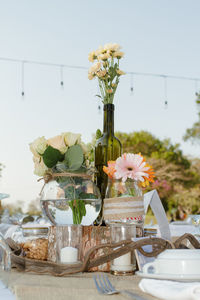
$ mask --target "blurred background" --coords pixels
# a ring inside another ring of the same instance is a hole
[[[102,129],[103,116],[101,101],[95,96],[98,92],[98,82],[88,80],[87,71],[91,64],[88,60],[88,53],[107,43],[119,43],[125,53],[119,67],[127,73],[120,81],[115,98],[115,129],[122,142],[124,151],[141,152],[151,163],[156,171],[156,179],[153,188],[157,189],[170,219],[184,219],[188,214],[199,213],[200,193],[200,162],[199,158],[200,143],[200,122],[198,93],[200,89],[200,75],[199,60],[200,46],[199,35],[200,21],[199,16],[200,4],[198,0],[189,1],[185,0],[168,1],[152,0],[112,0],[108,1],[76,0],[41,0],[0,1],[0,129],[0,159],[1,167],[0,192],[10,194],[9,198],[2,200],[2,206],[9,208],[11,213],[23,210],[34,214],[39,211],[38,195],[43,184],[37,181],[38,177],[33,174],[34,168],[29,144],[39,136],[52,137],[66,131],[81,133],[84,142],[91,143],[93,136],[98,128]]]

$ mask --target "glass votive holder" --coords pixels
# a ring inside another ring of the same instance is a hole
[[[56,226],[56,260],[58,263],[69,264],[73,264],[80,263],[81,252],[82,246],[82,226],[80,225],[59,225],[61,226]]]
[[[132,251],[119,257],[115,259],[111,262],[111,269],[110,267],[111,274],[116,275],[133,275],[136,268],[136,261],[135,256],[133,251]],[[111,241],[112,243],[116,243],[125,240],[130,240],[135,237],[136,237],[136,225],[132,224],[122,223],[113,223],[115,224],[110,224],[111,237]]]

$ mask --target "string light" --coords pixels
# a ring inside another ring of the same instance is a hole
[[[168,106],[167,93],[167,80],[166,76],[163,76],[164,80],[164,102],[165,108],[166,110]]]
[[[131,73],[130,76],[130,90],[132,96],[134,91],[133,78],[133,73]]]
[[[22,65],[22,90],[21,94],[24,98],[25,93],[24,90],[24,67],[25,63],[27,64],[31,64],[47,66],[52,67],[59,67],[60,69],[60,84],[63,88],[64,84],[63,75],[63,70],[64,68],[84,70],[88,70],[88,67],[72,65],[62,64],[52,63],[39,61],[25,60],[16,59],[12,58],[0,57],[0,61],[6,61],[10,62],[21,63]],[[165,86],[165,94],[167,91],[167,79],[169,78],[173,79],[186,80],[193,81],[195,82],[195,86],[200,82],[200,78],[195,78],[183,76],[176,76],[164,74],[149,73],[139,72],[129,72],[129,71],[125,73],[131,75],[131,85],[130,90],[132,95],[134,91],[133,80],[133,75],[136,76],[142,76],[159,77],[164,78]],[[166,98],[166,93],[165,96],[165,105],[169,104]],[[197,88],[195,87],[195,94],[197,92]]]
[[[64,84],[63,73],[63,67],[61,64],[60,69],[60,84],[62,88],[64,88]]]

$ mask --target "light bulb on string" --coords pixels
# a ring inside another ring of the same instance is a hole
[[[131,72],[130,79],[130,95],[132,96],[134,93],[134,88],[133,79],[133,75]]]
[[[98,113],[101,114],[101,105],[98,105]]]
[[[23,61],[22,60],[21,69],[21,95],[23,99],[25,95],[24,88],[24,66],[25,62]]]
[[[165,98],[164,104],[164,108],[167,109],[168,107],[167,92],[167,76],[163,75],[164,81],[164,100]]]
[[[61,64],[60,69],[60,84],[61,88],[64,88],[64,84],[63,73],[63,67]]]

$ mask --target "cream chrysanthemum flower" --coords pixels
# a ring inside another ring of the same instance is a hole
[[[124,75],[125,75],[125,72],[119,69],[117,69],[116,72],[119,76]]]
[[[115,177],[116,179],[120,179],[124,182],[129,178],[134,180],[143,182],[144,181],[144,177],[147,178],[149,177],[147,170],[148,171],[150,167],[146,166],[146,162],[144,161],[142,156],[138,154],[125,153],[120,157],[116,160],[115,170],[116,168]]]
[[[95,75],[94,73],[88,72],[88,79],[90,80],[94,79]]]
[[[95,51],[93,51],[89,53],[88,58],[89,61],[92,62],[96,59],[97,59],[97,55],[96,55]]]
[[[101,70],[97,72],[97,76],[100,78],[106,77],[105,76],[107,72],[106,70]]]
[[[98,60],[102,60],[105,61],[109,59],[110,57],[110,55],[107,51],[106,53],[98,55]]]
[[[113,51],[118,51],[122,48],[121,47],[119,44],[115,43],[107,43],[109,44],[105,44],[104,47],[105,50],[115,52]]]
[[[113,56],[119,59],[120,59],[124,56],[124,52],[119,51],[115,51],[117,52],[114,52]]]
[[[94,74],[101,69],[101,62],[97,62],[93,64],[90,68],[88,73],[90,73]]]

